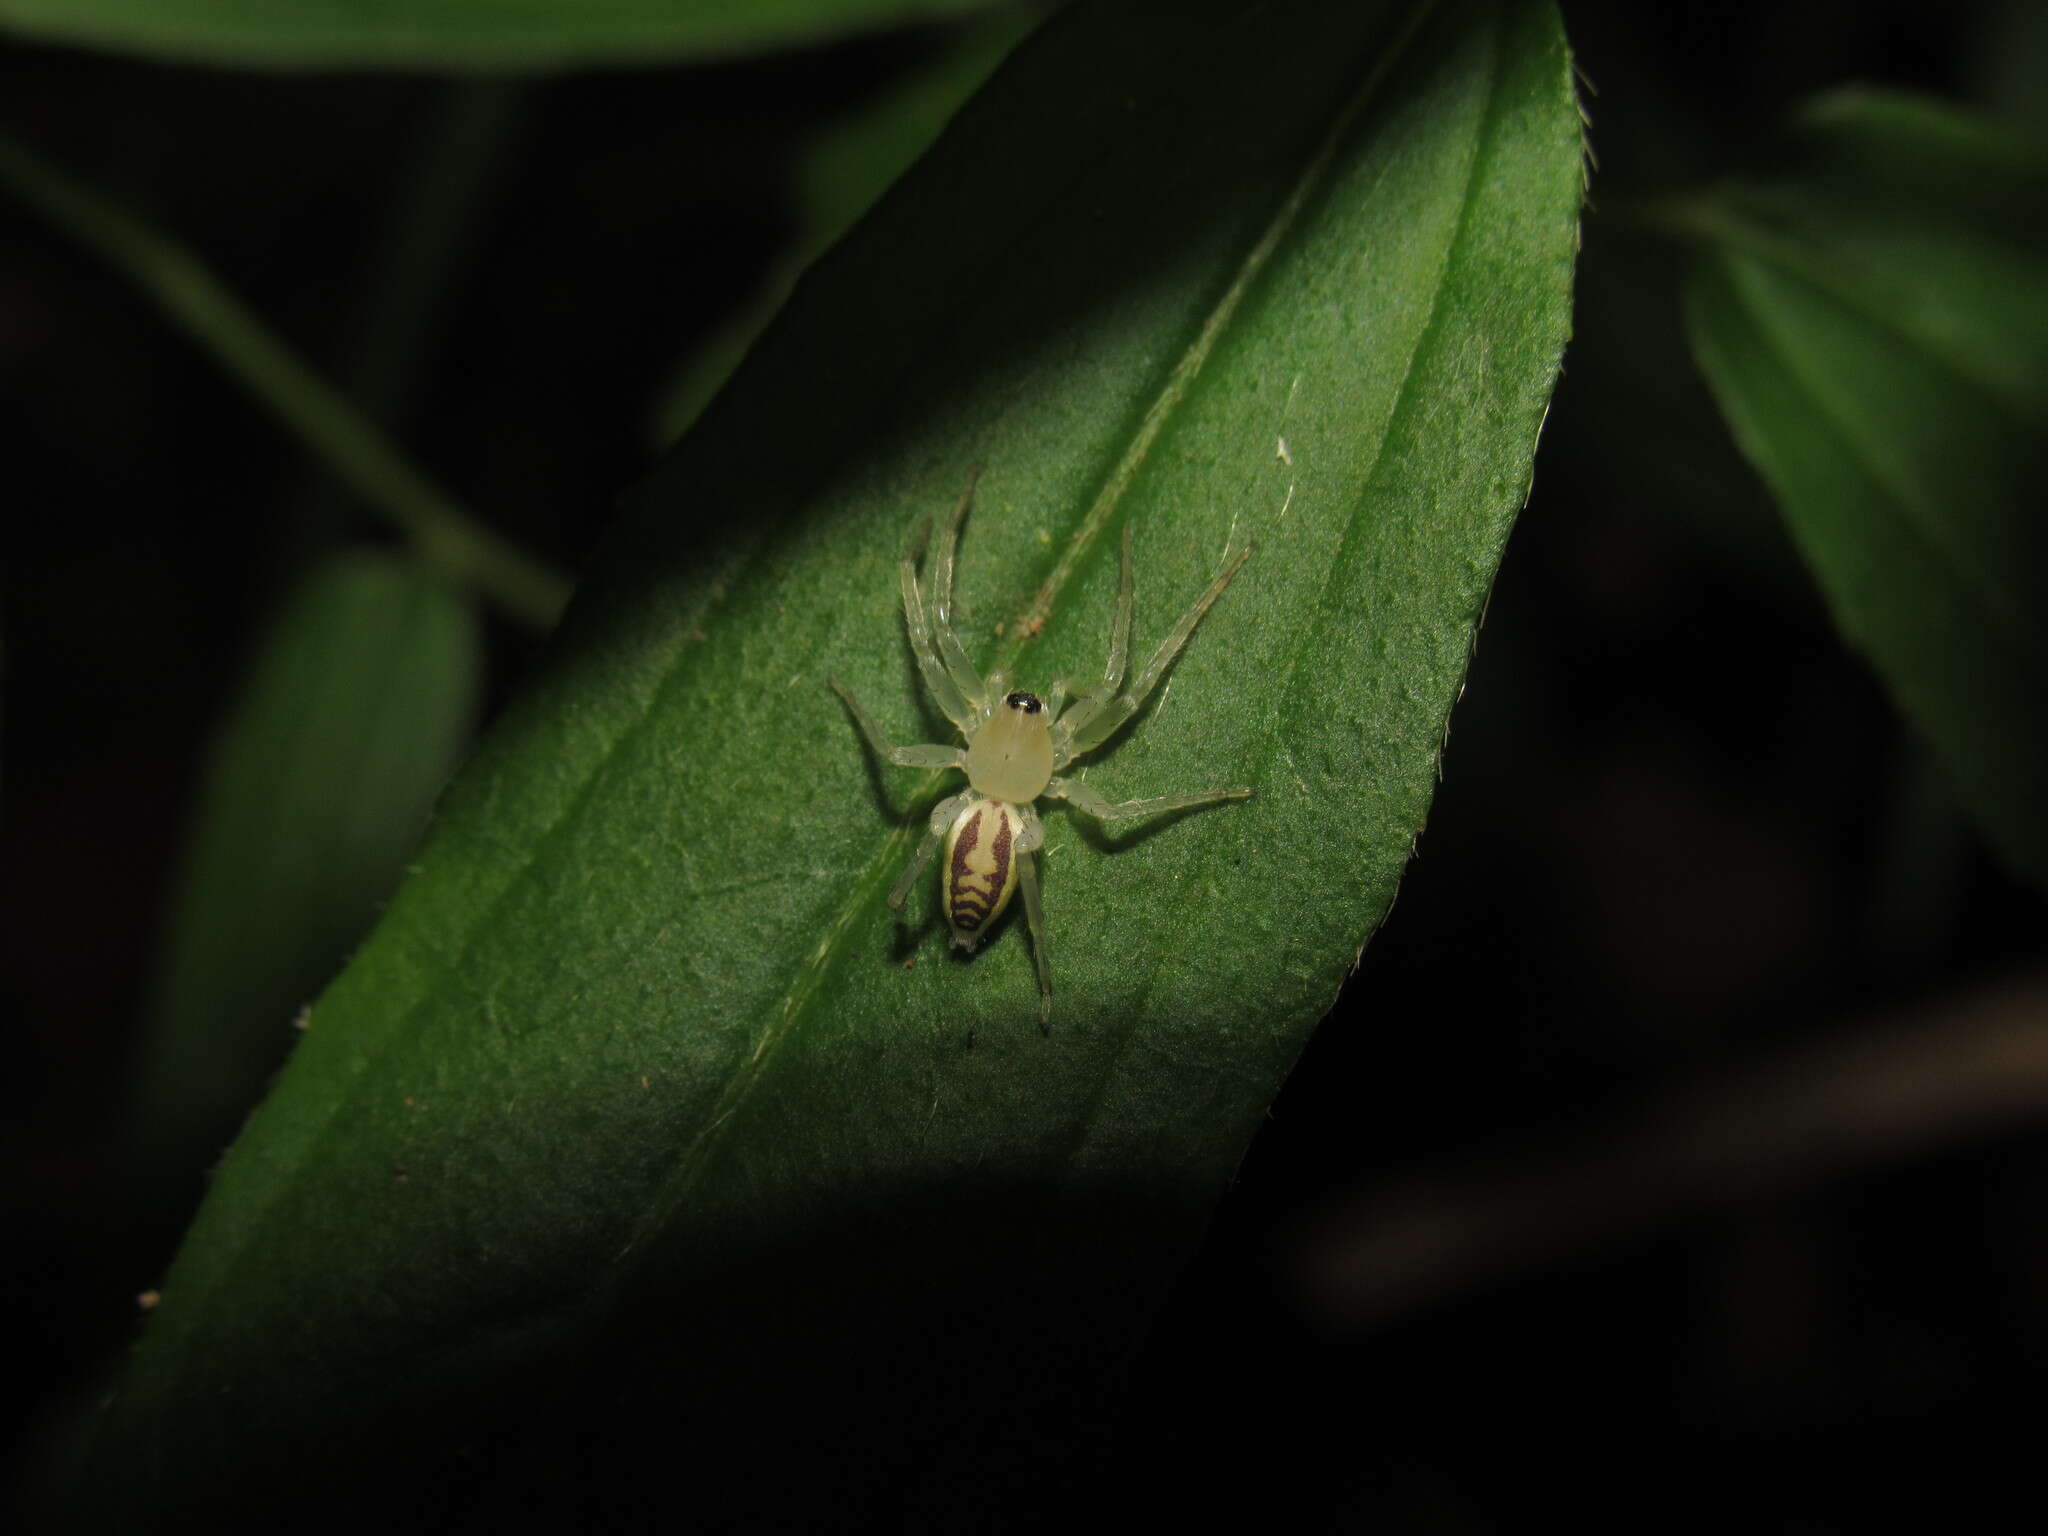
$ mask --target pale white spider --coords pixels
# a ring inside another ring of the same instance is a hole
[[[892,746],[854,695],[838,678],[829,679],[877,755],[898,766],[962,769],[969,787],[941,801],[930,813],[927,833],[887,899],[898,910],[944,839],[943,902],[955,946],[972,952],[1021,885],[1041,996],[1040,1025],[1049,1029],[1052,990],[1035,853],[1045,833],[1033,802],[1043,795],[1058,798],[1103,823],[1250,797],[1250,788],[1234,787],[1112,803],[1084,782],[1060,777],[1057,770],[1100,746],[1137,713],[1202,618],[1252,552],[1249,544],[1227,552],[1217,575],[1162,642],[1130,688],[1123,689],[1134,600],[1130,527],[1124,526],[1119,591],[1103,678],[1097,686],[1075,690],[1068,678],[1055,682],[1046,698],[1007,689],[1008,678],[1000,670],[983,679],[972,665],[950,621],[951,588],[959,528],[972,500],[978,470],[971,475],[941,534],[931,574],[931,612],[928,620],[916,570],[930,526],[922,520],[900,564],[901,591],[911,647],[927,686],[966,744]]]

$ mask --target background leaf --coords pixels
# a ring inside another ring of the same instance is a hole
[[[218,733],[183,867],[166,907],[171,919],[150,991],[132,1115],[136,1173],[152,1215],[181,1221],[197,1196],[197,1172],[214,1161],[289,1050],[293,1018],[336,973],[396,884],[469,735],[480,687],[480,637],[471,605],[413,562],[369,553],[333,559],[292,598],[262,644],[246,691]]]
[[[1537,3],[1341,8],[1083,6],[1032,39],[852,236],[810,274],[730,387],[640,491],[531,683],[455,783],[411,878],[222,1170],[101,1436],[92,1486],[114,1523],[141,1509],[269,1519],[290,1489],[294,1519],[689,1516],[934,1523],[1058,1502],[1046,1453],[1069,1446],[1392,893],[1430,798],[1444,725],[1529,464],[1564,336],[1580,188],[1579,123],[1555,12]],[[1140,645],[1154,643],[1237,533],[1260,546],[1142,721],[1087,776],[1116,797],[1246,781],[1258,799],[1110,838],[1055,814],[1044,858],[1057,1009],[1041,1037],[1024,936],[1011,919],[973,960],[948,955],[924,892],[901,923],[880,904],[932,785],[874,767],[823,681],[838,672],[903,736],[927,736],[894,597],[894,560],[914,516],[944,508],[974,461],[988,464],[967,538],[960,607],[973,650],[1039,680],[1100,665],[1120,524],[1136,528]]]
[[[1767,479],[1845,634],[1866,652],[1907,716],[1928,735],[1969,810],[2014,869],[2048,883],[2048,541],[2037,509],[2048,440],[2048,228],[2048,168],[1992,130],[1946,108],[1855,92],[1823,100],[1803,123],[1810,158],[1802,174],[1770,186],[1732,190],[1681,209],[1679,221],[1707,243],[1688,292],[1689,323],[1700,362],[1744,451]]]
[[[800,273],[855,222],[932,142],[951,115],[1030,29],[1043,21],[1042,12],[1022,9],[1002,13],[961,31],[936,54],[878,100],[820,126],[796,155],[787,193],[792,226],[781,252],[753,295],[698,344],[656,404],[651,434],[655,447],[666,447],[688,427],[723,385],[755,339],[784,304]]]
[[[573,0],[408,0],[400,5],[371,0],[0,0],[0,27],[54,39],[214,62],[274,66],[544,67],[677,58],[820,41],[854,32],[958,13],[987,0]]]

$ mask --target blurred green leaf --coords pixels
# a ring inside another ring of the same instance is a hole
[[[1526,0],[1414,9],[1296,5],[1078,6],[1015,53],[914,170],[803,282],[728,389],[642,488],[532,679],[452,787],[417,867],[223,1167],[104,1426],[89,1484],[111,1526],[167,1518],[478,1523],[524,1516],[612,1524],[966,1524],[1058,1496],[1044,1463],[1122,1360],[1392,894],[1431,797],[1444,727],[1530,463],[1564,339],[1581,188],[1580,123],[1555,10]],[[1139,647],[1155,644],[1236,535],[1259,545],[1146,714],[1086,775],[1113,798],[1246,782],[1257,799],[1111,836],[1055,811],[1043,860],[1057,1007],[1041,1036],[1026,939],[1013,912],[974,958],[949,954],[927,889],[900,921],[882,903],[939,780],[875,766],[824,681],[837,672],[904,738],[935,736],[904,644],[894,565],[913,518],[945,509],[974,461],[987,464],[964,552],[958,613],[975,656],[1039,683],[1102,665],[1120,527],[1136,530]]]
[[[851,33],[924,21],[986,6],[993,0],[0,0],[0,27],[68,42],[220,63],[280,67],[368,66],[537,68],[647,62],[814,44]]]
[[[198,1192],[198,1175],[225,1147],[294,1042],[293,1018],[333,978],[393,890],[466,741],[475,713],[480,677],[480,636],[469,604],[411,561],[360,553],[333,560],[296,594],[263,641],[246,690],[220,731],[204,779],[182,868],[170,892],[165,937],[148,1000],[132,1127],[140,1178],[181,1219]]]
[[[1704,244],[1688,293],[1688,321],[1699,360],[1743,450],[1765,476],[1845,635],[1866,652],[1907,716],[1928,736],[1971,812],[2015,870],[2048,884],[2048,538],[2039,509],[2048,416],[2048,168],[1986,126],[1927,103],[1857,91],[1823,100],[1801,124],[1807,157],[1798,171],[1773,184],[1731,189],[1677,209],[1674,219]]]

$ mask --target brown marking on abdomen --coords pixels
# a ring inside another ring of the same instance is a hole
[[[996,899],[1008,883],[1012,842],[1009,818],[995,810],[997,829],[987,853],[994,868],[986,872],[971,868],[968,857],[979,845],[983,820],[993,812],[991,803],[977,807],[961,828],[953,850],[947,885],[949,897],[949,918],[956,929],[972,933],[986,920]]]

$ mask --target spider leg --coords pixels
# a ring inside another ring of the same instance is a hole
[[[979,705],[970,705],[954,678],[940,662],[933,648],[933,638],[917,579],[916,563],[929,532],[929,524],[921,521],[899,564],[900,582],[907,629],[912,649],[927,686],[944,714],[961,730],[966,731],[979,713]]]
[[[1065,800],[1076,809],[1100,822],[1112,822],[1226,801],[1249,798],[1253,792],[1245,786],[1160,796],[1122,802],[1110,802],[1085,782],[1055,777],[1048,782],[1045,793]]]
[[[1052,992],[1042,900],[1037,869],[1036,851],[1043,843],[1043,826],[1032,806],[1021,807],[1024,825],[1016,846],[1019,885],[1021,889],[1034,962],[1040,990],[1040,1023],[1042,1032],[1049,1034]]]
[[[982,468],[978,464],[970,470],[967,481],[941,533],[932,575],[932,604],[937,653],[965,701],[978,712],[986,712],[991,692],[968,658],[951,621],[952,582],[960,527],[970,506]]]
[[[1137,712],[1190,637],[1194,629],[1253,551],[1249,543],[1227,554],[1217,575],[1164,639],[1132,686],[1069,731],[1066,755],[1069,759],[1098,747]]]
[[[940,802],[933,809],[927,821],[927,830],[910,862],[891,889],[886,900],[891,909],[900,910],[909,892],[930,864],[952,822],[967,803],[973,799],[973,791],[965,790]]]
[[[870,746],[879,757],[899,766],[929,768],[960,767],[964,760],[964,754],[961,748],[934,744],[896,746],[889,743],[875,722],[851,691],[835,677],[827,680],[847,706]]]
[[[1055,749],[1055,766],[1061,766],[1077,749],[1072,744],[1075,736],[1115,701],[1127,664],[1129,636],[1134,608],[1132,565],[1132,526],[1126,521],[1122,532],[1119,591],[1112,627],[1109,650],[1101,684],[1077,691],[1077,704],[1066,719],[1056,719],[1052,727]]]
[[[998,668],[990,673],[986,681],[987,695],[985,703],[964,733],[971,740],[976,729],[987,722],[996,712],[1009,690],[1010,676],[1006,670]]]

